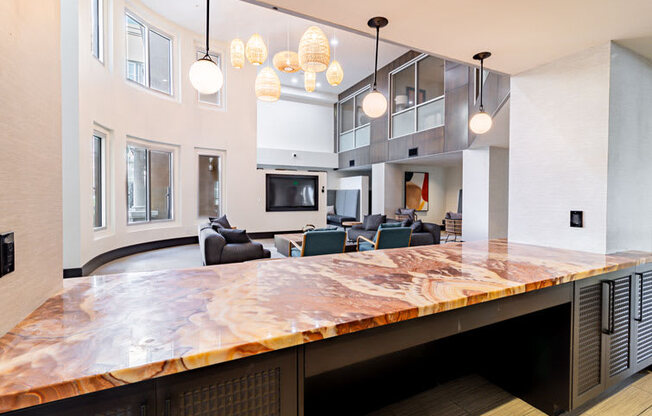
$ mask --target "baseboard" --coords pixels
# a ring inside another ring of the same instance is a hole
[[[99,267],[113,260],[134,254],[159,249],[183,245],[198,244],[198,236],[191,236],[147,242],[119,248],[103,253],[95,257],[85,264],[80,268],[63,269],[63,278],[69,278],[87,276]]]

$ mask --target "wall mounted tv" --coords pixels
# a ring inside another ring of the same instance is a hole
[[[266,174],[266,211],[314,211],[318,210],[318,197],[317,192],[319,184],[318,176],[308,175],[296,175]]]

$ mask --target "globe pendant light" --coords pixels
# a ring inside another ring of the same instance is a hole
[[[340,64],[337,60],[333,60],[328,68],[326,72],[326,78],[330,85],[335,86],[339,85],[343,79],[343,72],[342,68]]]
[[[194,88],[202,94],[213,94],[220,90],[223,84],[223,74],[219,67],[211,58],[209,54],[209,22],[210,0],[207,0],[206,31],[206,54],[201,58],[192,64],[189,73],[190,82]]]
[[[322,30],[316,26],[310,26],[301,37],[298,51],[300,66],[306,72],[322,72],[326,70],[330,61],[330,47],[328,39]]]
[[[239,69],[244,67],[245,59],[245,47],[244,43],[241,39],[237,38],[231,42],[230,49],[230,57],[231,63],[234,68]]]
[[[251,64],[256,65],[260,65],[265,62],[268,53],[267,48],[262,37],[257,33],[256,33],[251,36],[246,45],[245,52],[247,59]]]
[[[316,74],[313,72],[305,72],[304,75],[304,87],[307,92],[312,92],[315,90],[316,86]]]
[[[491,52],[481,52],[473,56],[473,60],[479,60],[481,66],[479,79],[480,85],[480,101],[479,112],[473,115],[469,123],[469,126],[472,132],[476,134],[483,134],[490,130],[493,124],[492,117],[484,111],[483,104],[483,95],[484,73],[483,61],[491,56]]]
[[[368,26],[376,29],[375,59],[374,80],[373,82],[372,91],[365,96],[362,105],[364,113],[371,118],[377,118],[383,115],[387,109],[387,100],[384,95],[377,90],[377,71],[378,57],[379,35],[379,29],[386,26],[388,24],[388,20],[383,17],[374,17],[368,21]]]
[[[298,54],[293,51],[287,50],[276,53],[273,58],[273,63],[274,67],[280,71],[287,73],[293,73],[299,71],[300,69]]]
[[[258,74],[255,81],[255,93],[257,98],[262,101],[271,102],[276,101],[280,98],[281,92],[281,85],[280,80],[275,71],[271,67],[267,66],[262,68]]]

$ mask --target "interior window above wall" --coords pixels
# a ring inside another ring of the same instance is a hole
[[[159,220],[173,220],[173,152],[156,149],[152,149],[147,146],[138,144],[128,144],[127,149],[127,207],[129,224],[147,222]]]
[[[423,55],[390,73],[391,109],[391,132],[390,137],[394,138],[443,125],[444,121],[444,60],[431,56]]]
[[[367,87],[342,100],[338,103],[339,111],[338,115],[339,123],[339,151],[341,152],[368,145],[370,144],[370,120],[362,110],[362,102],[370,87]]]
[[[214,105],[219,107],[223,107],[222,100],[222,94],[223,88],[222,88],[213,94],[202,94],[198,92],[198,101],[202,103]],[[222,71],[224,75],[224,71],[222,67],[222,62],[221,55],[210,52],[209,51],[209,55]],[[196,54],[197,60],[205,56],[205,50],[198,50]]]
[[[145,23],[129,13],[126,14],[126,78],[139,84],[172,96],[172,41],[170,37],[157,30],[150,27]]]
[[[104,27],[103,21],[104,17],[103,8],[103,0],[91,0],[91,12],[92,40],[91,47],[92,53],[100,62],[104,62],[103,51],[104,35],[103,31]]]

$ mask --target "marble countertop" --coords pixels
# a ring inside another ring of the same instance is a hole
[[[617,255],[604,255],[510,243],[503,239],[389,250],[224,265],[193,269],[66,279],[63,291],[50,299],[0,340],[0,412],[12,410],[193,369],[239,358],[449,310],[563,283],[629,267],[652,260],[650,253],[621,253]]]

